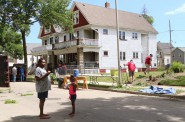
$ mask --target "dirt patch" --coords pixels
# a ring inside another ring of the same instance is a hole
[[[137,85],[137,84],[149,86],[147,85],[158,85],[158,84],[161,80],[172,79],[172,80],[176,79],[177,76],[185,76],[185,72],[181,72],[183,73],[176,73],[166,74],[159,76],[150,77],[148,76],[143,78],[139,78],[134,81],[133,85]]]

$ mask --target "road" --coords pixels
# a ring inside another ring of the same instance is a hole
[[[83,90],[81,89],[77,91],[76,112],[75,116],[70,116],[67,114],[71,112],[71,107],[69,99],[68,90],[62,89],[57,88],[57,85],[53,85],[52,89],[49,93],[49,98],[46,100],[45,109],[44,108],[45,113],[50,114],[51,118],[43,121],[50,122],[105,122],[103,121],[110,122],[185,122],[185,115],[184,117],[185,109],[185,101],[181,100],[165,98],[154,97],[150,96],[137,95],[121,93],[105,91],[94,90],[88,89]],[[38,116],[39,112],[37,95],[35,91],[35,84],[28,82],[18,82],[14,83],[11,83],[11,93],[5,91],[4,93],[0,93],[0,122],[39,122],[44,120],[40,120]],[[16,100],[18,102],[15,104],[3,104],[6,99]],[[32,94],[34,95],[21,96],[21,94]]]

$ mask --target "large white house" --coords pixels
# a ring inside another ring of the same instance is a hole
[[[52,67],[55,67],[59,59],[69,65],[78,65],[84,68],[97,67],[100,69],[110,69],[118,67],[117,46],[116,20],[115,9],[110,8],[110,4],[106,2],[104,7],[77,2],[74,2],[71,9],[74,14],[74,33],[72,34],[66,32],[56,25],[47,28],[42,26],[40,30],[39,37],[42,41],[42,46],[32,49],[32,55],[39,56],[43,56]],[[144,63],[146,55],[153,54],[152,67],[155,68],[157,67],[157,55],[156,57],[157,49],[157,39],[156,41],[157,32],[152,25],[145,20],[142,15],[134,13],[123,11],[118,11],[119,33],[119,40],[120,58],[119,56],[121,66],[127,62],[132,59],[136,63],[136,67],[140,70],[145,67]]]

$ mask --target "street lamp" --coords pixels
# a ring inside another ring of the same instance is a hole
[[[120,67],[121,69],[120,65],[121,67],[120,62],[120,56],[119,43],[119,29],[118,16],[117,2],[117,0],[115,0],[115,4],[116,16],[116,24],[117,38],[117,52],[118,66],[118,80],[117,85],[120,86],[121,84],[120,80],[121,82],[121,71]]]

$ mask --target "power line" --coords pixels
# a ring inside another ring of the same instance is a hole
[[[169,33],[169,30],[161,32],[160,32],[157,34]],[[171,30],[171,32],[181,31],[185,31],[185,30]]]

